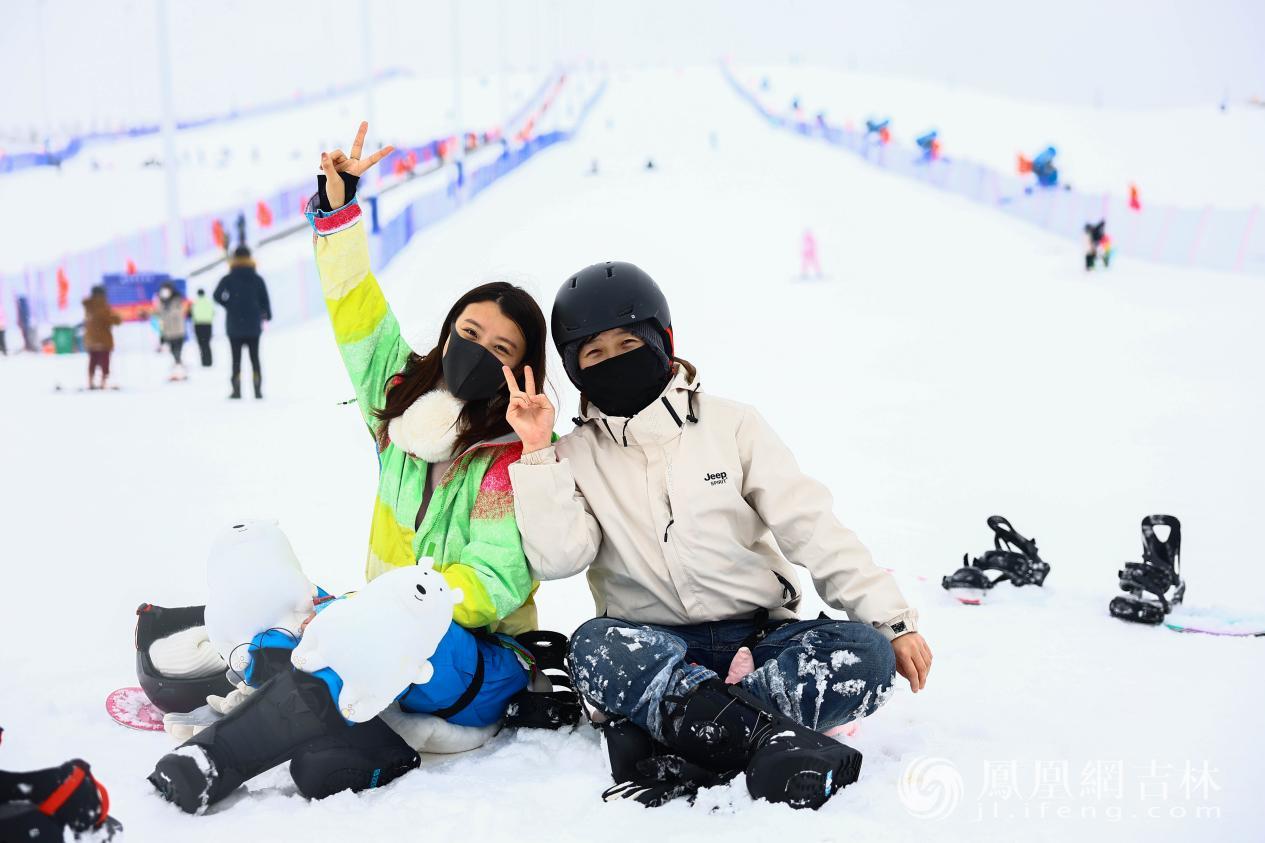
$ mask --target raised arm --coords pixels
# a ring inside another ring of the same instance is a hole
[[[506,418],[523,443],[521,458],[509,467],[514,496],[515,514],[524,549],[534,577],[541,580],[560,579],[579,573],[594,560],[603,538],[600,527],[576,485],[567,460],[558,461],[552,443],[555,409],[545,395],[537,392],[531,367],[524,368],[525,388],[520,390],[511,369],[504,367],[503,371],[510,394]]]
[[[323,193],[329,207],[310,207],[308,216],[315,230],[314,247],[323,293],[338,346],[354,388],[362,416],[372,435],[376,432],[377,422],[373,412],[382,406],[387,382],[402,367],[411,351],[401,338],[399,326],[370,267],[366,227],[361,221],[361,210],[354,197],[355,186],[360,175],[392,150],[388,147],[362,160],[360,156],[368,126],[362,122],[349,156],[339,150],[321,155]]]

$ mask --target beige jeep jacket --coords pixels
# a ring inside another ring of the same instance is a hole
[[[533,575],[540,580],[564,579],[586,568],[598,613],[635,622],[680,625],[752,616],[763,608],[774,618],[794,617],[799,598],[791,562],[806,567],[824,601],[855,619],[872,624],[890,638],[916,629],[917,613],[909,606],[890,574],[877,566],[857,537],[834,517],[829,490],[799,470],[793,455],[752,407],[703,394],[682,367],[659,399],[631,419],[607,416],[591,405],[581,425],[550,447],[527,455],[510,466],[517,523]]]

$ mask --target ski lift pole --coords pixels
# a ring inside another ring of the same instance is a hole
[[[166,237],[165,248],[168,272],[174,277],[178,276],[184,256],[182,228],[179,209],[178,156],[175,136],[174,97],[173,91],[168,0],[155,0],[158,67],[161,109],[161,125],[166,193]]]

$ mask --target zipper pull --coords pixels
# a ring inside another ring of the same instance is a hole
[[[665,528],[664,537],[663,539],[664,543],[668,542],[668,532],[670,528],[674,523],[674,519],[671,519]]]

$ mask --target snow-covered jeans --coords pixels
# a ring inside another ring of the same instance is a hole
[[[647,625],[609,618],[596,618],[580,626],[569,643],[571,668],[576,688],[594,707],[608,714],[625,716],[662,742],[665,696],[683,696],[700,683],[717,676],[725,677],[738,650],[758,631],[753,620],[734,620],[683,626]],[[767,705],[814,730],[823,731],[873,713],[888,699],[895,676],[895,654],[889,641],[879,632],[864,623],[822,619],[768,624],[766,634],[751,646],[756,669],[740,681],[741,686]]]

